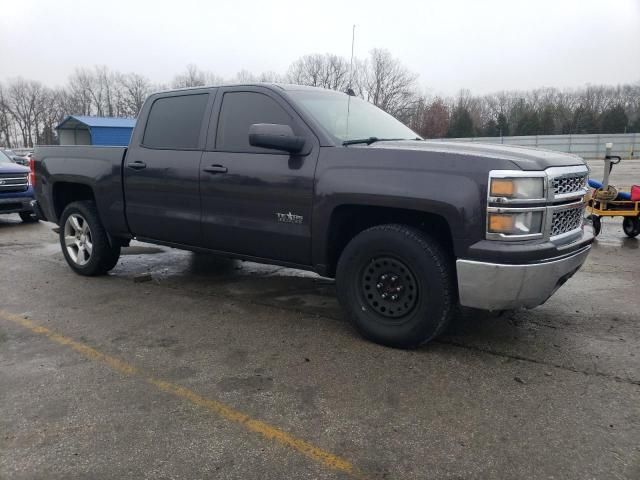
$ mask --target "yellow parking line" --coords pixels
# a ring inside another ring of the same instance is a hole
[[[124,375],[140,377],[149,384],[163,391],[202,407],[224,419],[241,425],[249,431],[259,434],[265,438],[286,446],[320,464],[331,469],[345,473],[354,478],[363,479],[364,477],[349,461],[295,437],[276,427],[269,424],[253,418],[218,401],[204,397],[185,387],[169,382],[151,377],[144,376],[139,369],[121,360],[103,353],[87,345],[57,333],[24,317],[0,310],[0,318],[19,325],[34,333],[45,336],[56,343],[69,347],[89,359],[103,364]]]

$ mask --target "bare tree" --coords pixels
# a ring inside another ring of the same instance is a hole
[[[287,75],[290,82],[301,85],[306,85],[319,87],[322,67],[323,57],[319,54],[314,54],[312,55],[305,55],[291,64]]]
[[[21,78],[17,78],[9,82],[6,99],[6,104],[8,109],[20,132],[23,145],[32,147],[37,136],[39,111],[42,99],[43,91],[42,85],[38,82]]]
[[[190,64],[186,66],[186,71],[182,74],[176,75],[172,82],[172,88],[183,88],[203,86],[205,85],[205,73],[198,68],[195,64]]]
[[[149,80],[144,76],[134,73],[119,76],[119,82],[121,86],[122,93],[120,110],[123,116],[130,117],[136,117],[141,109],[144,102],[151,90],[151,86]]]
[[[526,91],[504,91],[482,96],[474,95],[468,90],[462,90],[455,96],[431,99],[417,93],[417,75],[411,72],[386,50],[374,49],[366,60],[354,59],[353,70],[345,58],[330,53],[305,55],[292,63],[284,76],[272,71],[255,74],[243,68],[231,81],[240,82],[288,82],[344,91],[349,87],[358,95],[394,115],[425,137],[440,137],[457,133],[485,135],[580,133],[620,130],[640,133],[640,83],[614,86],[590,85],[584,88],[569,90],[543,88]],[[55,126],[67,115],[91,115],[125,117],[136,117],[150,91],[173,88],[224,84],[224,78],[190,64],[184,72],[175,76],[170,84],[151,84],[147,78],[136,73],[121,74],[104,66],[77,69],[71,74],[64,88],[49,89],[38,82],[17,78],[0,85],[0,145],[13,146],[55,142]],[[614,112],[616,122],[610,120]],[[625,117],[628,125],[622,127]]]
[[[171,88],[183,88],[196,87],[208,85],[220,85],[224,83],[223,78],[209,71],[200,70],[195,64],[188,64],[186,70],[183,74],[176,75],[171,83]],[[157,89],[161,90],[166,89],[165,85],[161,85]]]
[[[241,69],[234,77],[231,83],[253,83],[258,82],[257,77],[249,71],[245,69]]]
[[[289,82],[302,85],[306,85],[342,91],[347,88],[349,81],[349,63],[342,57],[331,54],[314,54],[310,55],[306,55],[293,62],[289,68],[286,77]]]
[[[212,72],[207,71],[206,73],[205,71],[205,84],[208,85],[212,86],[221,85],[225,83],[224,79],[218,75]]]
[[[65,116],[65,109],[64,105],[65,97],[65,91],[62,89],[46,89],[43,96],[43,107],[41,113],[41,132],[39,135],[38,144],[50,145],[55,143],[56,139],[55,127],[62,121]]]
[[[69,114],[107,116],[121,116],[120,110],[123,93],[121,89],[120,74],[112,71],[107,66],[96,66],[93,70],[80,68],[75,70],[69,79],[67,89],[66,104],[70,109]]]
[[[416,105],[416,85],[417,75],[411,72],[401,64],[399,60],[393,57],[389,51],[381,49],[375,49],[370,52],[370,58],[364,64],[360,64],[357,73],[360,93],[367,100],[391,114],[405,121],[410,118]]]
[[[98,115],[103,115],[111,117],[116,116],[117,105],[120,94],[118,90],[119,85],[118,80],[118,75],[112,72],[105,66],[95,67],[94,82],[94,93],[100,98],[95,100],[99,110]]]
[[[276,72],[272,71],[267,71],[261,73],[258,78],[258,82],[277,83],[283,83],[287,80],[284,77]]]
[[[86,115],[91,115],[93,111],[93,107],[94,101],[91,93],[92,85],[92,78],[90,72],[85,69],[76,69],[73,74],[69,77],[67,92],[66,105],[69,110],[69,114]]]
[[[5,90],[4,86],[0,83],[0,144],[10,148],[12,147],[12,140],[10,130],[13,122],[5,94]]]
[[[411,128],[425,138],[441,138],[446,136],[449,127],[450,117],[450,110],[442,98],[437,97],[430,102],[422,97],[417,103],[415,114],[410,124]]]

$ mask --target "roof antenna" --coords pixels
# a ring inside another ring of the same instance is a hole
[[[347,108],[346,127],[345,136],[345,140],[348,140],[349,136],[349,125],[350,107],[350,103],[351,97],[355,96],[355,92],[352,88],[353,72],[354,43],[355,41],[355,29],[356,25],[354,23],[352,31],[352,39],[351,52],[349,84],[345,93],[348,95]]]
[[[355,24],[353,25],[352,34],[351,57],[350,62],[349,83],[347,89],[345,93],[346,93],[351,96],[355,96],[355,92],[352,88],[353,74],[353,66],[354,52],[355,34],[355,30],[356,26]]]

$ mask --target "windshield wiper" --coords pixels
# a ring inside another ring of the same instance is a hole
[[[367,137],[369,138],[356,139],[343,141],[341,145],[348,146],[346,145],[365,144],[370,145],[373,143],[381,141],[391,141],[404,140],[400,138],[385,138],[371,137]]]

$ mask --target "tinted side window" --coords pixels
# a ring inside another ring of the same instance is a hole
[[[258,152],[270,150],[253,147],[249,144],[248,134],[250,125],[258,123],[291,124],[292,120],[289,114],[276,102],[266,95],[252,92],[229,92],[224,95],[220,115],[216,140],[216,148],[221,150],[243,152]]]
[[[144,145],[151,148],[182,149],[197,149],[204,114],[208,99],[208,94],[189,95],[161,98],[153,103],[148,118],[143,140]]]

